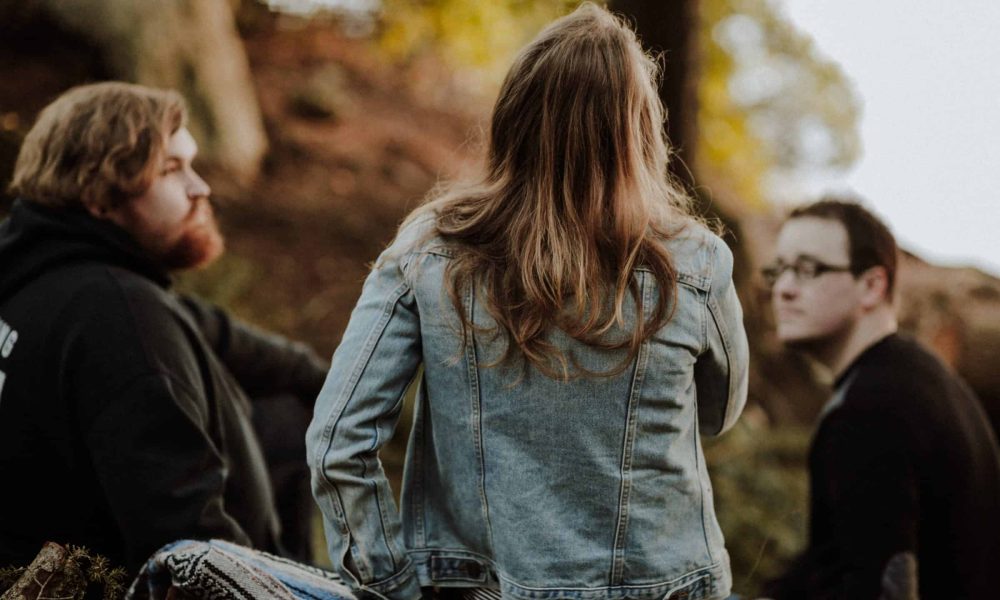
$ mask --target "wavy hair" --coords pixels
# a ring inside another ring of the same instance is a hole
[[[152,182],[169,137],[184,125],[187,116],[184,102],[179,93],[119,82],[104,82],[72,88],[44,108],[22,144],[9,188],[10,192],[49,206],[65,208],[88,206],[111,208],[145,192]]]
[[[637,354],[642,343],[670,320],[677,275],[664,241],[676,233],[689,214],[690,198],[668,175],[669,148],[664,131],[665,114],[657,92],[658,65],[641,47],[633,31],[617,17],[589,2],[549,25],[518,54],[504,81],[492,114],[486,170],[477,181],[451,187],[412,213],[407,222],[429,212],[434,213],[435,233],[452,246],[455,255],[446,272],[446,289],[461,320],[463,339],[468,340],[470,321],[462,308],[461,291],[471,285],[483,291],[486,308],[507,340],[506,351],[494,365],[522,358],[549,377],[568,379],[579,374],[610,375],[622,372]],[[626,359],[605,373],[588,372],[548,339],[553,326],[591,347],[628,351]],[[623,304],[630,292],[641,316],[646,314],[632,272],[641,265],[649,269],[658,284],[658,297],[648,319],[638,318],[630,335],[612,335],[613,328],[624,326]]]

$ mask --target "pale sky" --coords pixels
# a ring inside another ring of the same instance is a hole
[[[975,266],[1000,277],[1000,0],[778,0],[795,23],[814,38],[823,54],[840,64],[864,102],[861,126],[863,153],[853,169],[837,180],[814,184],[814,189],[854,189],[888,222],[902,245],[925,259],[942,264]]]

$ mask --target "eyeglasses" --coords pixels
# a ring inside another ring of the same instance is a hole
[[[779,261],[760,270],[765,283],[769,287],[773,287],[782,274],[787,270],[791,270],[796,281],[801,282],[815,279],[826,273],[835,272],[851,272],[850,265],[843,266],[830,265],[812,258],[802,257],[789,264]]]

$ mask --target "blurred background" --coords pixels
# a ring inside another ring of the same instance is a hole
[[[183,276],[179,285],[225,306],[244,319],[308,342],[326,356],[336,347],[369,266],[403,218],[440,181],[464,176],[478,168],[491,102],[514,53],[548,21],[573,9],[578,2],[561,0],[49,0],[0,0],[0,186],[6,188],[21,140],[41,108],[70,86],[109,78],[177,89],[188,99],[192,130],[202,149],[196,166],[211,183],[229,248],[223,259],[205,271]],[[804,543],[807,486],[804,460],[812,425],[827,391],[803,359],[783,351],[773,336],[765,293],[754,273],[769,258],[778,223],[788,205],[809,200],[821,189],[859,184],[861,193],[880,189],[867,182],[899,177],[898,190],[917,185],[926,172],[912,163],[859,180],[850,179],[863,155],[863,97],[851,75],[820,46],[801,23],[822,25],[830,44],[854,49],[852,15],[831,31],[828,13],[771,0],[617,0],[609,5],[632,21],[645,44],[662,55],[669,134],[678,154],[672,168],[691,188],[703,213],[727,223],[753,354],[750,405],[734,432],[707,444],[717,506],[732,558],[736,591],[753,595],[762,580],[777,574]],[[949,259],[978,267],[938,266],[920,257],[935,252],[935,240],[907,232],[899,237],[922,248],[906,247],[899,284],[902,326],[929,345],[966,378],[982,399],[996,428],[1000,423],[1000,270],[998,257],[965,255]],[[958,214],[970,222],[998,224],[987,194],[935,197],[940,215]],[[407,428],[404,424],[382,458],[398,483]],[[950,149],[934,168],[981,164],[983,156]],[[889,61],[890,81],[896,66],[900,83],[916,75]],[[945,180],[975,179],[975,170],[945,174]],[[920,102],[920,97],[899,99],[901,109]],[[13,200],[0,193],[0,216]],[[880,197],[870,197],[870,206],[881,213]],[[885,43],[900,32],[881,30]]]

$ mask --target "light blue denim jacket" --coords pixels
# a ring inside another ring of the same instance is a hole
[[[533,372],[518,382],[519,369],[486,366],[500,356],[504,342],[480,331],[463,348],[458,318],[445,291],[444,272],[451,253],[441,239],[426,236],[431,221],[425,217],[405,227],[369,274],[318,400],[307,438],[313,490],[322,511],[330,556],[337,571],[363,595],[406,599],[418,597],[420,586],[500,586],[505,597],[526,599],[721,598],[730,594],[729,561],[715,512],[699,435],[720,433],[735,423],[746,399],[748,350],[739,303],[731,279],[732,255],[722,240],[694,223],[668,245],[679,274],[675,309],[671,321],[643,345],[637,357],[620,375],[558,381]],[[397,509],[377,453],[394,432],[407,386],[422,372],[405,466],[401,511]],[[590,370],[609,371],[624,355],[590,348],[557,331],[550,338]],[[481,298],[469,290],[463,298],[465,312],[479,328],[493,324]],[[652,273],[640,268],[634,273],[648,314],[657,295]],[[635,304],[627,301],[627,323],[635,323]]]

